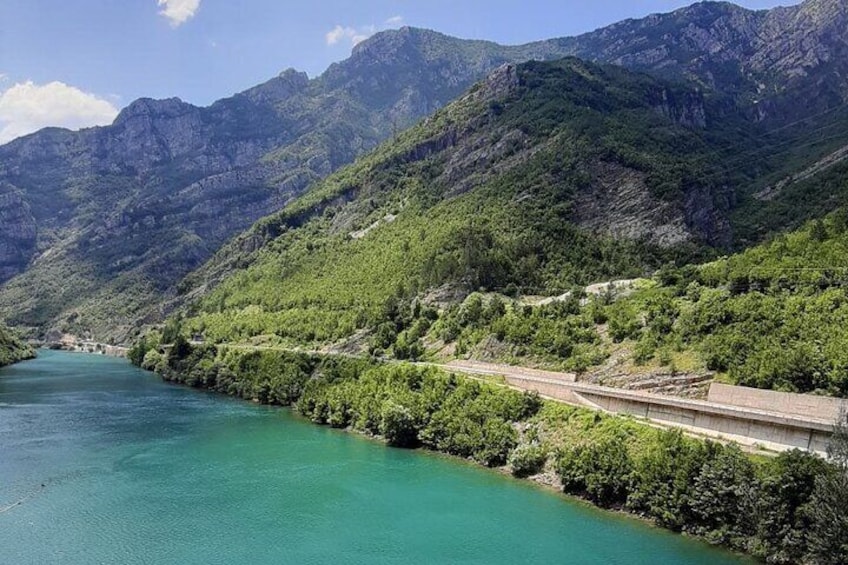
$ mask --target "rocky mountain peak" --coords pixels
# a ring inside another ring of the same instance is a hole
[[[837,21],[843,21],[848,15],[848,3],[843,0],[807,0],[798,7],[797,14],[799,19],[804,19],[817,26],[827,26],[831,25]]]
[[[730,2],[706,0],[705,1],[697,2],[688,6],[680,8],[671,14],[677,17],[684,17],[696,19],[705,18],[714,18],[723,17],[732,14],[748,12],[748,10]]]
[[[281,101],[301,92],[309,86],[309,78],[307,73],[299,71],[293,68],[289,68],[282,72],[276,77],[264,83],[243,92],[251,101],[257,104],[273,104]]]
[[[352,57],[372,56],[378,54],[384,54],[393,52],[406,45],[411,41],[414,31],[411,27],[405,26],[399,29],[392,29],[379,32],[367,39],[355,45],[352,51]]]
[[[382,31],[355,46],[352,52],[351,61],[364,60],[379,62],[405,59],[411,56],[423,57],[426,61],[444,54],[453,47],[461,50],[463,41],[448,36],[432,30],[406,26],[399,29]]]
[[[121,111],[114,122],[115,125],[123,124],[135,118],[162,118],[166,119],[179,117],[197,109],[196,107],[183,101],[177,97],[162,99],[141,98],[133,102]]]
[[[198,147],[200,142],[202,125],[201,109],[176,98],[158,100],[143,98],[133,102],[120,113],[113,124],[112,135],[106,134],[103,138],[105,155],[109,155],[112,161],[135,167],[140,172],[149,171],[154,164],[183,155]]]

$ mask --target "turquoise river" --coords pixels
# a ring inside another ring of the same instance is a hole
[[[423,452],[397,450],[355,435],[315,426],[282,409],[272,409],[167,384],[119,359],[46,351],[34,360],[0,370],[0,564],[205,564],[414,563],[721,564],[746,562],[738,557],[616,514],[599,511],[532,485],[462,462]]]

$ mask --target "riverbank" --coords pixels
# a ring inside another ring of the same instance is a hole
[[[20,338],[11,330],[0,323],[0,367],[8,365],[29,359],[34,358],[36,354],[34,349]]]
[[[168,384],[121,361],[104,356],[41,351],[38,359],[2,370],[0,428],[19,432],[0,435],[0,508],[23,501],[3,515],[0,541],[6,561],[17,563],[53,563],[59,555],[63,563],[253,563],[376,563],[406,565],[433,563],[528,563],[741,565],[750,561],[689,539],[543,491],[528,482],[509,480],[495,472],[479,472],[474,464],[438,453],[388,448],[380,442],[312,424],[294,410],[260,406]]]
[[[315,423],[381,437],[391,446],[411,448],[421,447],[459,457],[556,487],[603,508],[627,511],[672,531],[681,532],[776,563],[813,562],[811,540],[826,533],[824,525],[816,525],[806,512],[824,496],[816,488],[818,478],[835,471],[820,458],[800,451],[790,451],[773,458],[751,457],[735,447],[684,437],[679,431],[659,430],[624,417],[615,417],[550,401],[428,367],[380,363],[375,361],[279,351],[242,351],[205,345],[194,346],[182,341],[165,353],[154,348],[129,355],[140,366],[157,372],[166,380],[235,396],[263,404],[291,406]]]

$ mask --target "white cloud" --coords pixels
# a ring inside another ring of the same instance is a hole
[[[119,111],[108,101],[58,81],[40,85],[28,81],[14,85],[0,93],[0,143],[5,143],[17,137],[31,133],[44,127],[53,126],[75,129],[111,123]]]
[[[370,37],[381,29],[399,27],[404,21],[402,16],[395,16],[386,20],[382,26],[371,25],[358,27],[337,25],[325,35],[325,39],[328,46],[333,46],[343,41],[349,41],[352,46],[354,46]]]
[[[195,15],[199,8],[201,0],[158,0],[158,5],[165,7],[158,13],[168,19],[172,27],[177,27],[189,20]]]
[[[357,28],[346,26],[336,25],[332,30],[327,33],[325,37],[327,45],[331,46],[336,44],[343,40],[349,40],[353,46],[365,40],[376,32],[375,26],[369,26]]]

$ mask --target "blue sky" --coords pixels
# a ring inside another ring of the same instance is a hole
[[[247,88],[291,66],[315,76],[333,62],[347,57],[354,42],[382,29],[407,25],[428,28],[464,38],[480,38],[511,44],[582,33],[622,19],[672,10],[689,3],[685,0],[430,0],[426,1],[350,0],[281,1],[277,0],[0,0],[0,143],[45,124],[76,127],[109,122],[117,110],[140,96],[161,97],[176,96],[202,106]],[[738,4],[755,9],[792,4],[795,0],[741,0]]]

